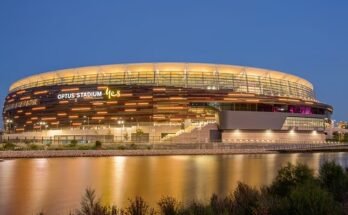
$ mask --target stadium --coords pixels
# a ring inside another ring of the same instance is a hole
[[[99,140],[109,142],[191,143],[215,142],[232,143],[275,143],[320,142],[325,141],[325,127],[329,124],[333,108],[329,105],[319,102],[316,98],[313,85],[306,80],[290,74],[265,69],[228,65],[193,63],[141,63],[137,64],[122,64],[85,67],[61,70],[38,74],[19,80],[11,85],[3,107],[5,138],[49,140],[55,142],[67,142],[74,139],[83,142]]]

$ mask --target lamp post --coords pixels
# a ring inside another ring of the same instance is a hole
[[[87,117],[87,126],[89,129],[89,117],[85,115],[82,117],[86,119]]]
[[[118,125],[122,125],[121,136],[121,141],[123,141],[123,136],[124,124],[124,120],[118,120],[117,123]]]
[[[13,120],[11,119],[7,119],[6,122],[6,127],[8,131],[11,131],[11,126],[12,128],[11,124],[12,126]]]

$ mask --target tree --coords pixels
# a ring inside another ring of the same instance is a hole
[[[296,166],[288,162],[287,166],[281,168],[278,172],[278,174],[275,179],[272,183],[270,187],[271,192],[275,194],[283,197],[288,195],[292,189],[298,185],[303,184],[309,181],[316,183],[314,178],[313,171],[307,166],[303,164],[297,164]]]
[[[348,177],[343,168],[335,163],[336,162],[332,161],[330,162],[325,162],[321,167],[319,171],[319,180],[322,187],[327,190],[333,194],[335,199],[339,201],[343,199],[344,194],[348,191]]]

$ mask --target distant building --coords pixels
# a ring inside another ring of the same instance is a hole
[[[244,143],[255,142],[319,142],[325,140],[325,124],[329,123],[333,109],[330,105],[322,103],[317,100],[311,83],[299,77],[281,72],[255,68],[227,65],[192,63],[141,63],[98,66],[67,69],[34,75],[13,83],[6,98],[3,111],[3,117],[6,138],[50,138],[54,140],[91,140],[103,138],[108,141],[174,142],[240,142]]]

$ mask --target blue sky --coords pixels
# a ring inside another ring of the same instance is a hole
[[[319,100],[334,106],[334,118],[340,120],[348,120],[347,72],[348,64],[348,1],[301,0],[283,1],[275,0],[253,1],[243,0],[237,1],[177,0],[173,1],[159,0],[124,1],[118,0],[93,1],[85,0],[34,1],[0,0],[0,99],[3,100],[11,83],[28,75],[58,69],[92,65],[139,62],[167,62],[172,61],[218,63],[242,65],[273,69],[301,76],[313,83]]]

